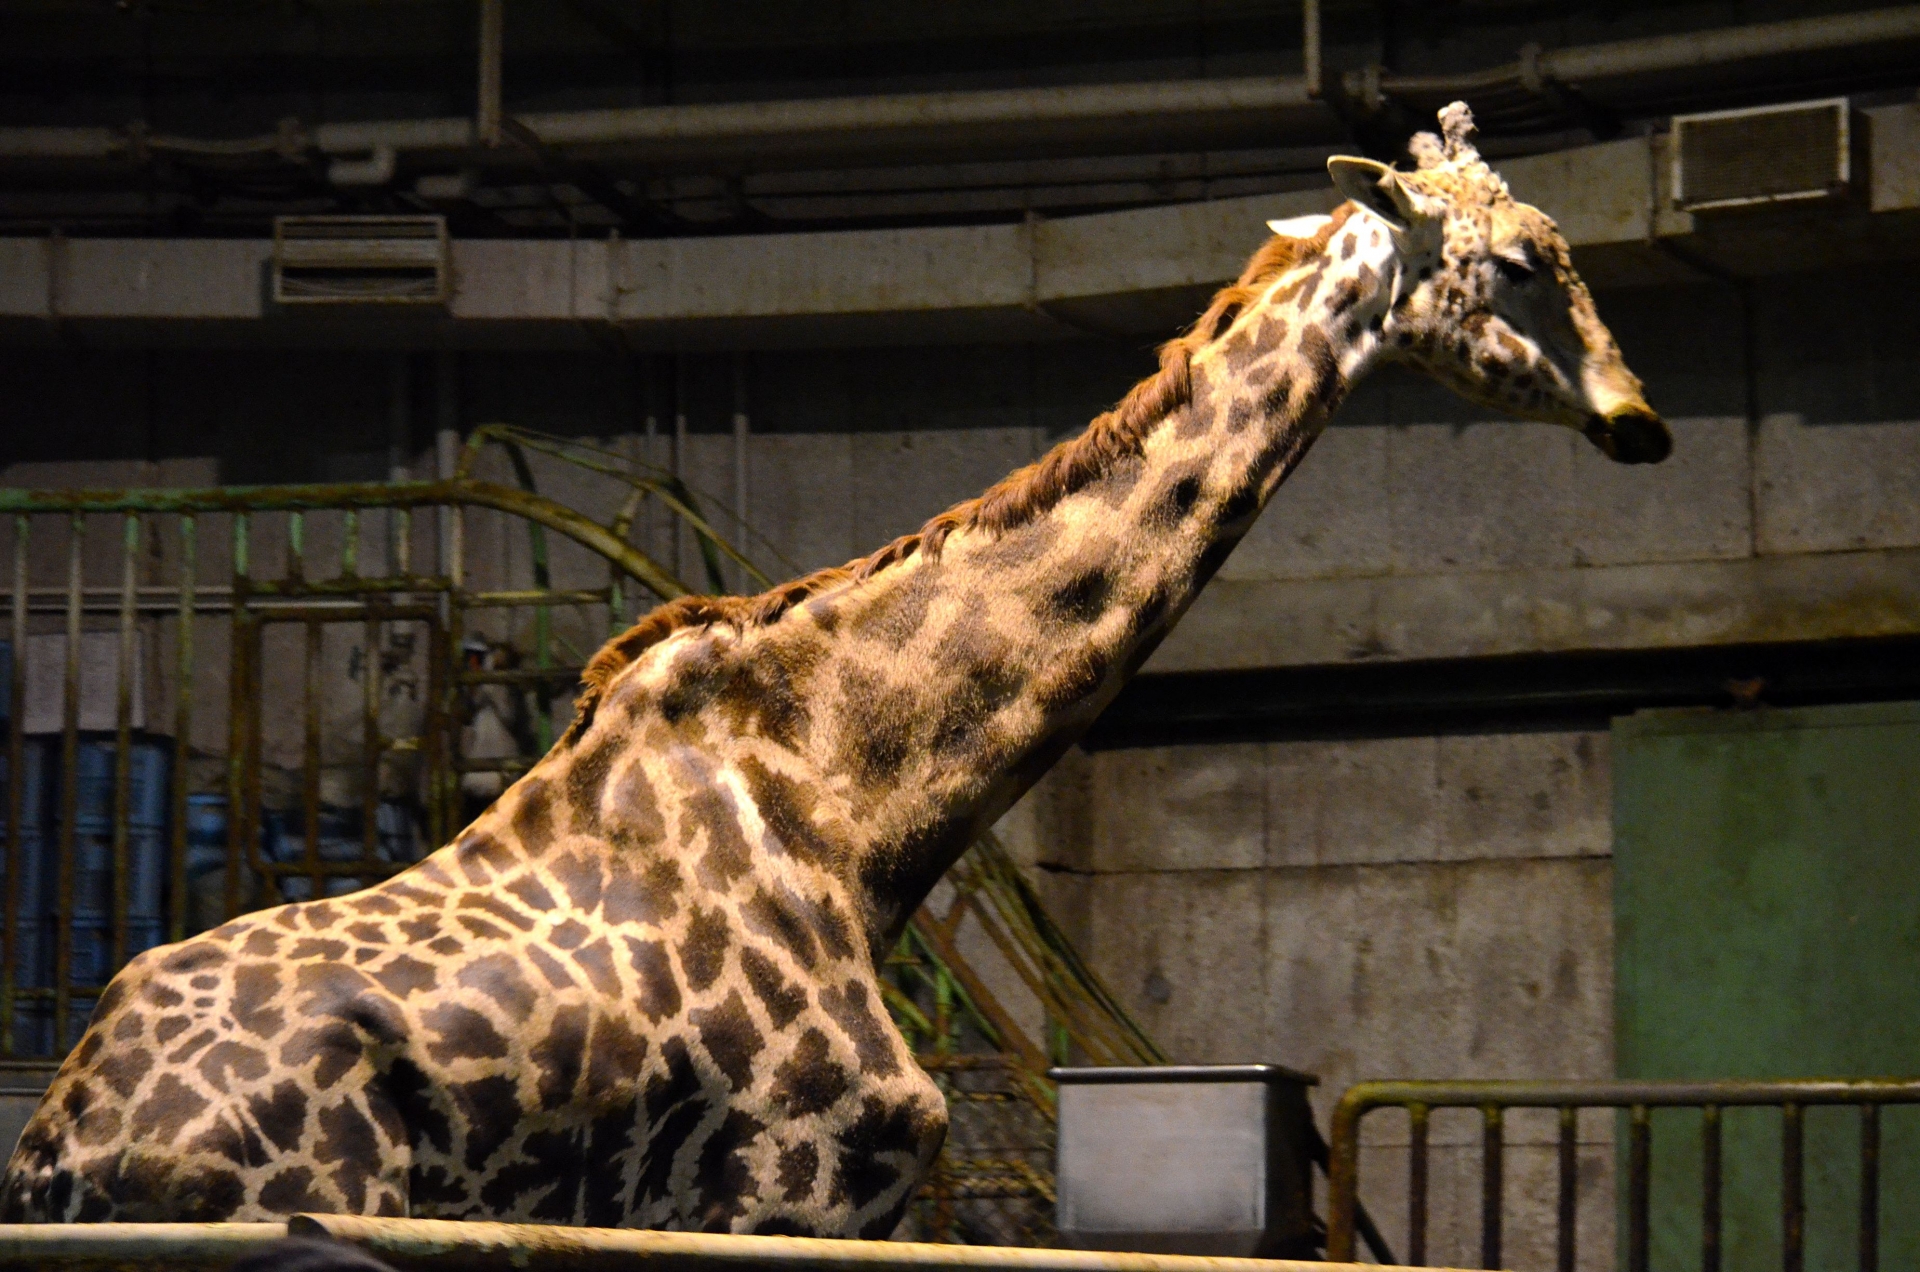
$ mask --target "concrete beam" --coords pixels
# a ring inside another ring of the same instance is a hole
[[[278,310],[267,297],[271,247],[266,241],[146,239],[0,239],[0,334],[27,341],[60,325],[111,340],[215,339],[274,344],[478,346],[617,341],[636,348],[927,343],[1168,332],[1193,317],[1209,291],[1234,277],[1261,239],[1264,220],[1329,210],[1336,196],[1327,188],[1017,224],[653,240],[462,240],[453,245],[454,294],[445,310],[353,305]],[[1794,217],[1871,221],[1864,231],[1807,235],[1786,224],[1753,219],[1708,226],[1663,206],[1664,139],[1638,138],[1506,161],[1500,167],[1516,195],[1554,214],[1596,287],[1688,281],[1695,260],[1736,273],[1815,267],[1808,250],[1881,254],[1906,242],[1920,194],[1906,138],[1920,130],[1912,107],[1873,113],[1873,209],[1798,205]],[[1688,247],[1679,257],[1655,247],[1663,239]],[[1778,251],[1782,234],[1801,244],[1793,253]]]
[[[1214,580],[1147,666],[1149,672],[1306,665],[1369,659],[1425,659],[1558,650],[1625,649],[1906,634],[1920,631],[1920,550],[1893,549],[1580,568],[1550,568],[1310,580]]]

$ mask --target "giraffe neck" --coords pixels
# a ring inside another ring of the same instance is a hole
[[[1191,395],[1150,429],[1141,446],[1025,524],[996,532],[957,529],[937,554],[921,553],[808,601],[772,625],[692,638],[672,661],[690,665],[716,657],[741,667],[751,694],[722,695],[708,745],[757,753],[740,763],[778,765],[805,790],[825,793],[807,815],[849,846],[846,871],[864,905],[870,943],[882,951],[952,861],[1076,741],[1170,629],[1242,536],[1378,349],[1389,302],[1392,245],[1380,221],[1353,214],[1337,224],[1325,248],[1283,274],[1237,316],[1224,317],[1190,361]],[[770,694],[793,705],[771,729],[765,705]]]

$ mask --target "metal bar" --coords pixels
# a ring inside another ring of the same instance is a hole
[[[428,850],[437,848],[447,841],[458,795],[458,778],[452,770],[455,755],[447,711],[447,682],[453,656],[446,626],[429,618],[427,661],[427,680],[422,743],[423,759],[429,779],[426,799]]]
[[[1782,1173],[1781,1196],[1782,1226],[1782,1272],[1804,1272],[1804,1128],[1803,1109],[1799,1104],[1790,1102],[1782,1105]]]
[[[467,595],[464,602],[469,608],[482,607],[519,607],[537,603],[556,605],[612,604],[617,588],[611,589],[576,589],[545,592],[534,589],[476,592]]]
[[[1397,1081],[1360,1083],[1348,1088],[1340,1102],[1365,1109],[1421,1103],[1431,1107],[1481,1107],[1493,1100],[1505,1108],[1578,1106],[1599,1108],[1728,1106],[1886,1104],[1920,1103],[1920,1079],[1805,1080],[1611,1081]]]
[[[323,580],[294,579],[257,581],[253,586],[252,594],[257,597],[358,596],[371,593],[433,592],[444,586],[435,580],[403,576],[380,578],[343,578]]]
[[[464,685],[483,684],[534,685],[571,682],[578,679],[583,669],[577,666],[549,666],[531,668],[473,671],[461,671],[456,677],[457,682]]]
[[[1650,1119],[1647,1104],[1637,1104],[1631,1107],[1629,1153],[1629,1203],[1628,1272],[1649,1272]]]
[[[0,513],[145,511],[150,512],[253,512],[273,510],[368,508],[408,508],[445,503],[460,507],[485,507],[516,515],[565,535],[612,561],[664,600],[686,594],[686,588],[648,556],[585,515],[538,494],[486,482],[459,478],[427,482],[365,483],[271,487],[234,487],[191,490],[118,490],[47,492],[0,489]]]
[[[255,581],[250,590],[255,598],[277,596],[301,597],[338,595],[355,596],[365,593],[435,592],[445,590],[445,582],[434,577],[396,577],[312,580],[289,586],[284,580]],[[177,602],[177,588],[163,585],[141,585],[136,590],[136,607],[144,611],[172,612]],[[83,611],[90,613],[118,613],[120,590],[116,588],[83,588]],[[30,590],[27,612],[65,613],[66,594],[63,588]],[[197,606],[204,613],[230,608],[232,592],[225,585],[199,588]],[[597,593],[555,593],[571,597],[579,604],[597,603],[601,598]],[[525,600],[513,600],[502,598],[495,604],[526,604]]]
[[[391,520],[394,526],[394,546],[391,567],[398,575],[407,576],[411,571],[411,510],[403,507],[391,512]]]
[[[370,1218],[340,1215],[301,1215],[288,1220],[289,1235],[326,1235],[400,1263],[444,1261],[444,1266],[490,1270],[547,1266],[598,1272],[644,1265],[680,1269],[786,1268],[820,1272],[852,1268],[864,1272],[897,1272],[934,1267],[1001,1269],[1020,1272],[1330,1272],[1328,1263],[992,1246],[586,1228],[482,1222]]]
[[[1409,1107],[1409,1261],[1415,1265],[1423,1264],[1426,1258],[1429,1188],[1429,1128],[1430,1110],[1424,1105],[1416,1104]]]
[[[285,863],[263,860],[253,868],[262,877],[282,878],[311,877],[316,874],[323,878],[336,878],[391,874],[407,868],[411,863],[396,863],[381,861],[328,861],[323,859],[310,864],[303,859]]]
[[[61,762],[60,846],[57,869],[54,953],[54,1046],[56,1054],[65,1052],[70,1006],[69,984],[72,967],[72,934],[77,846],[78,788],[78,737],[81,685],[81,624],[80,591],[83,572],[84,514],[74,513],[69,520],[68,584]]]
[[[122,590],[117,664],[115,761],[112,812],[112,863],[111,966],[116,969],[126,964],[130,913],[130,884],[129,835],[132,750],[132,687],[136,671],[134,590],[137,583],[137,562],[140,539],[140,513],[126,513],[123,532]]]
[[[502,77],[504,18],[504,0],[480,0],[478,47],[478,83],[476,127],[479,144],[491,148],[500,146],[502,139]]]
[[[745,353],[736,351],[731,360],[733,403],[732,424],[735,532],[743,544],[747,541],[749,506],[749,447],[751,432],[747,390],[747,361]],[[736,563],[733,572],[736,589],[743,594],[750,591],[750,581],[744,569]]]
[[[241,873],[257,835],[250,838],[250,811],[247,801],[246,766],[252,747],[248,734],[248,689],[253,677],[254,652],[251,645],[259,630],[248,609],[248,514],[240,513],[233,517],[233,606],[231,611],[228,722],[228,829],[227,862],[224,884],[224,917],[230,919],[239,915],[242,901]]]
[[[380,729],[379,711],[381,699],[381,626],[379,618],[369,615],[363,629],[363,770],[362,813],[363,821],[362,856],[371,861],[377,856],[381,761],[384,750]]]
[[[302,605],[248,606],[253,620],[262,624],[280,623],[285,624],[310,622],[338,623],[361,618],[371,614],[387,620],[406,619],[428,619],[433,615],[430,607],[414,605],[372,602],[365,605]]]
[[[1320,99],[1323,89],[1322,29],[1320,0],[1305,0],[1303,18],[1303,71],[1304,91],[1309,98]]]
[[[309,619],[305,626],[304,684],[305,730],[302,762],[303,794],[304,863],[312,884],[311,900],[322,898],[322,880],[320,871],[319,838],[322,721],[321,714],[321,662],[324,628],[318,620]]]
[[[292,582],[305,582],[304,557],[304,512],[297,510],[289,514],[287,522],[287,565],[285,577]]]
[[[10,1272],[45,1268],[105,1270],[159,1264],[186,1272],[212,1272],[287,1236],[334,1238],[402,1267],[493,1270],[543,1268],[573,1272],[617,1272],[643,1265],[667,1272],[775,1268],[791,1272],[908,1272],[944,1268],[1032,1272],[1360,1272],[1364,1265],[1056,1249],[587,1228],[489,1222],[368,1218],[340,1215],[295,1215],[284,1223],[167,1223],[25,1224],[0,1226],[0,1268]]]
[[[188,874],[187,869],[188,826],[187,821],[188,758],[191,749],[194,675],[194,635],[196,555],[196,528],[194,515],[187,514],[180,517],[181,557],[176,637],[175,761],[172,772],[172,843],[170,897],[169,940],[178,942],[186,936]]]
[[[1556,1249],[1556,1272],[1573,1272],[1576,1262],[1578,1199],[1578,1110],[1572,1106],[1563,1106],[1559,1116],[1558,1169],[1558,1229]]]
[[[23,837],[25,770],[24,724],[29,518],[20,514],[14,518],[14,565],[10,630],[11,642],[8,731],[8,783],[6,817],[6,867],[4,909],[4,940],[0,942],[0,1057],[15,1053],[15,994],[20,970],[22,897],[21,883],[27,859]],[[37,898],[30,903],[38,909]]]
[[[1859,1235],[1859,1272],[1877,1272],[1879,1263],[1880,1121],[1879,1105],[1862,1105],[1860,1137],[1861,1145]]]
[[[1498,1105],[1490,1104],[1483,1107],[1482,1246],[1480,1268],[1495,1269],[1501,1268],[1502,1225],[1504,1192],[1503,1149],[1503,1111]]]
[[[344,514],[340,572],[341,581],[356,580],[359,570],[360,525],[357,509],[347,509]]]
[[[1343,1097],[1335,1108],[1329,1131],[1327,1258],[1336,1262],[1349,1261],[1354,1257],[1357,1190],[1359,1124],[1368,1107]]]
[[[1702,1272],[1720,1272],[1723,1256],[1722,1225],[1723,1176],[1722,1157],[1722,1119],[1720,1107],[1710,1104],[1703,1109],[1702,1140]]]
[[[44,1268],[69,1270],[162,1266],[187,1272],[212,1272],[286,1237],[287,1224],[278,1222],[246,1223],[115,1223],[89,1224],[0,1224],[0,1269],[24,1271]]]

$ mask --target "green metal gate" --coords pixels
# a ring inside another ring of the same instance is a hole
[[[1920,704],[1879,704],[1786,710],[1645,712],[1614,725],[1617,1068],[1622,1079],[1863,1078],[1915,1073],[1920,1058]],[[1851,1109],[1804,1109],[1804,1189],[1782,1168],[1782,1121],[1777,1114],[1729,1108],[1721,1115],[1720,1144],[1703,1144],[1699,1117],[1653,1113],[1652,1267],[1702,1267],[1702,1153],[1717,1146],[1723,1174],[1718,1265],[1728,1269],[1854,1267],[1863,1249],[1862,1126]],[[1881,1267],[1920,1267],[1920,1109],[1887,1107],[1872,1129],[1881,1166],[1878,1249]],[[1783,1204],[1803,1225],[1804,1255],[1782,1233]]]

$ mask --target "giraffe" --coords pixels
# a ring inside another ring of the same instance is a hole
[[[23,1135],[0,1189],[0,1219],[248,1220],[307,1211],[871,1237],[888,1235],[943,1140],[946,1109],[883,1009],[875,965],[942,872],[1077,739],[1187,609],[1362,374],[1391,358],[1422,368],[1476,401],[1577,429],[1614,461],[1658,462],[1671,442],[1598,315],[1551,219],[1513,198],[1471,145],[1472,117],[1458,102],[1412,144],[1411,171],[1344,156],[1328,164],[1344,203],[1329,216],[1285,223],[1116,408],[1027,468],[863,559],[751,597],[682,598],[655,611],[594,656],[571,727],[549,753],[454,841],[414,867],[357,894],[272,908],[134,959],[114,980]]]

